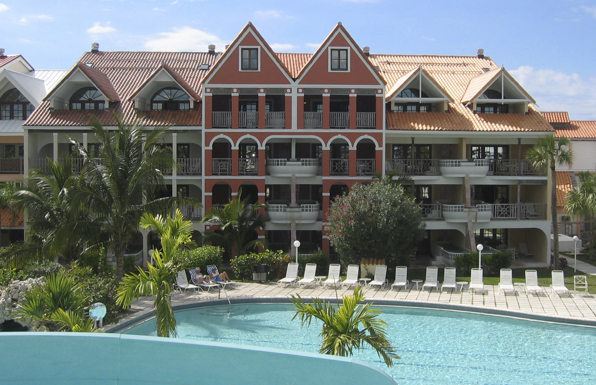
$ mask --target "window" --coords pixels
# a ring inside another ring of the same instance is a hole
[[[471,146],[471,158],[474,159],[499,159],[497,160],[509,159],[509,153],[508,155],[509,146],[496,146],[480,145],[478,146]]]
[[[252,71],[259,71],[259,48],[241,48],[241,70]]]
[[[24,156],[24,145],[18,144],[5,144],[4,147],[4,158],[8,159],[23,158]]]
[[[495,114],[504,114],[508,113],[508,105],[504,104],[503,105],[499,104],[477,104],[476,112],[478,113]]]
[[[0,99],[0,120],[25,120],[31,113],[34,109],[34,107],[15,87],[5,92]]]
[[[502,99],[502,95],[499,91],[491,89],[487,89],[483,94],[479,96],[479,99]]]
[[[431,149],[431,145],[400,145],[394,144],[393,146],[392,159],[431,159],[431,155],[432,153]],[[412,148],[414,151],[414,155],[412,158]]]
[[[480,229],[475,231],[476,244],[480,243],[486,246],[487,245],[497,249],[501,244],[508,245],[507,234],[507,229]]]
[[[348,71],[348,49],[347,48],[343,49],[330,49],[330,67],[331,71]]]
[[[88,87],[87,88],[83,88],[74,93],[70,100],[70,109],[75,110],[105,110],[105,103],[104,96],[96,88]]]
[[[400,92],[397,96],[397,97],[406,98],[419,98],[420,96],[420,92],[418,89],[414,88],[407,88]],[[426,93],[422,91],[422,97],[428,97]]]
[[[177,88],[164,88],[156,93],[151,100],[152,110],[161,111],[161,110],[172,111],[190,111],[190,99],[187,93]]]
[[[399,112],[412,112],[410,113],[417,112],[431,112],[431,105],[429,104],[411,103],[403,103],[397,104],[398,103],[394,104],[394,111]]]

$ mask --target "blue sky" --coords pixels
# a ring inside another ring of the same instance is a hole
[[[506,67],[536,100],[540,109],[569,111],[572,120],[596,120],[596,0],[501,0],[497,2],[480,1],[418,0],[307,0],[297,1],[167,0],[0,0],[0,47],[5,48],[7,54],[21,54],[37,69],[69,69],[94,41],[100,42],[100,50],[167,51],[206,51],[208,44],[215,43],[218,50],[233,40],[248,21],[252,22],[277,52],[313,52],[340,20],[360,46],[370,46],[372,53],[459,55],[475,55],[479,47],[498,64]]]

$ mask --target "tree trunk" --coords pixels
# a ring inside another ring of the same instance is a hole
[[[551,166],[551,178],[552,182],[551,195],[551,210],[552,220],[554,249],[553,266],[554,270],[558,270],[559,262],[559,249],[558,230],[557,209],[556,186],[556,175],[555,166],[553,163]]]

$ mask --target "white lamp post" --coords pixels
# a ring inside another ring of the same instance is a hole
[[[479,268],[481,268],[481,263],[482,255],[483,245],[478,243],[477,248],[479,255]]]
[[[579,239],[577,235],[576,234],[573,238],[574,242],[574,272],[576,272],[577,258],[577,243]]]
[[[300,244],[300,241],[299,240],[295,240],[293,244],[296,249],[296,263],[298,263],[298,252]]]

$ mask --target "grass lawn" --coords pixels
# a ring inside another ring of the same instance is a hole
[[[551,271],[547,268],[537,268],[539,280],[539,285],[542,286],[549,287],[552,282],[551,275]],[[426,268],[408,268],[408,280],[417,279],[424,280],[426,275]],[[568,289],[573,290],[573,276],[575,275],[572,267],[568,267],[563,269],[565,276],[565,283]],[[525,269],[513,269],[513,282],[525,282]],[[587,275],[588,283],[589,293],[596,294],[596,276]],[[499,281],[500,281],[499,276],[484,276],[483,284],[490,285],[498,285]],[[470,281],[470,276],[461,276],[457,275],[457,281]],[[443,281],[444,268],[439,268],[439,282]],[[583,275],[583,273],[578,272],[577,275]]]

